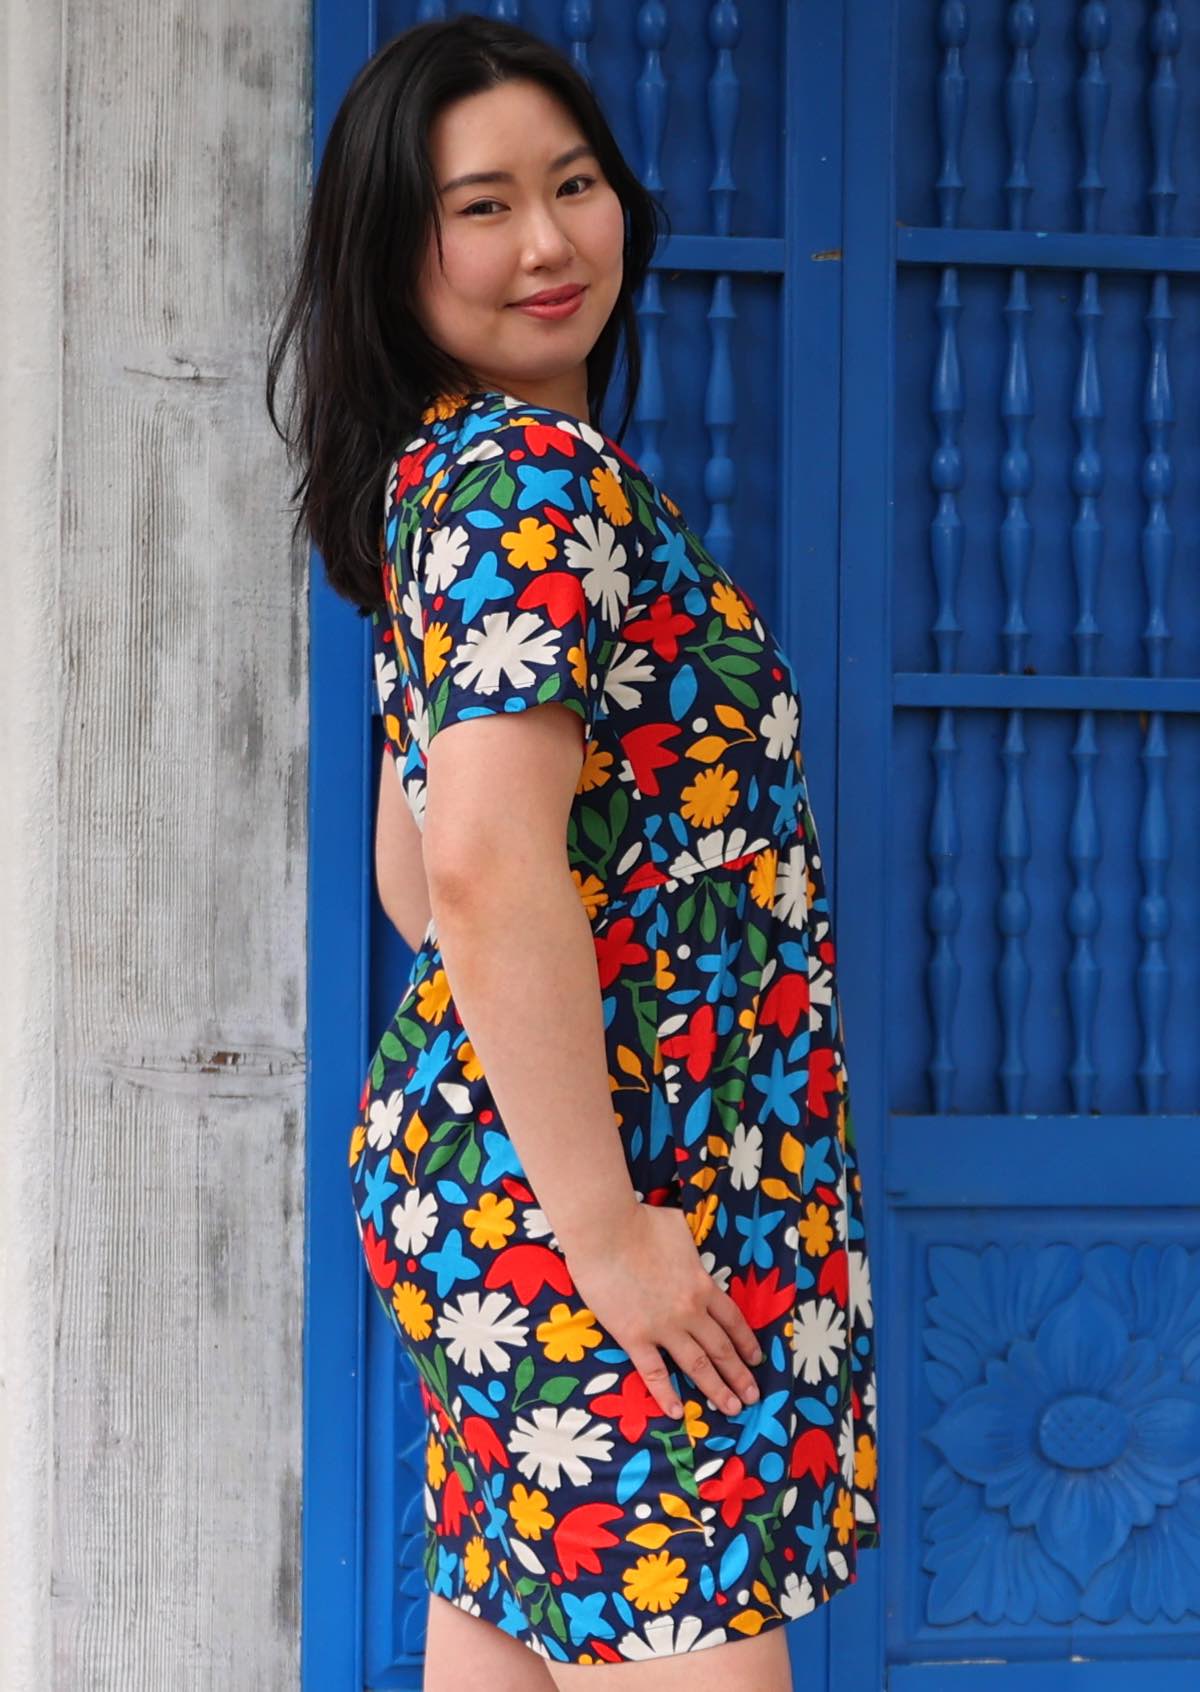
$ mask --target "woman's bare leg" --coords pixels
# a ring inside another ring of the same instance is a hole
[[[548,1668],[558,1692],[595,1692],[602,1686],[602,1692],[731,1692],[791,1692],[792,1682],[785,1625],[780,1624],[755,1637],[727,1641],[722,1644],[663,1658],[607,1664],[601,1670],[590,1665],[553,1663]],[[592,1673],[592,1680],[582,1678]]]
[[[424,1665],[423,1692],[556,1692],[544,1659],[529,1647],[481,1617],[472,1615],[440,1596],[430,1592]]]

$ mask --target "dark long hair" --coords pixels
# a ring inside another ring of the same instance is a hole
[[[335,115],[313,191],[296,273],[270,344],[266,387],[268,415],[302,473],[291,495],[300,502],[292,538],[306,528],[322,557],[331,587],[366,613],[385,607],[380,567],[384,480],[396,452],[420,427],[422,414],[437,394],[466,393],[474,374],[430,340],[412,311],[415,283],[431,228],[442,253],[439,207],[427,143],[431,123],[445,103],[516,78],[536,79],[572,111],[625,211],[624,277],[616,304],[587,361],[589,415],[598,419],[624,334],[626,401],[616,438],[623,436],[633,412],[642,368],[634,300],[652,259],[666,210],[628,167],[587,80],[557,50],[523,28],[470,13],[416,25],[393,38],[359,70]],[[296,358],[294,380],[282,422],[275,402],[281,371],[290,353]]]

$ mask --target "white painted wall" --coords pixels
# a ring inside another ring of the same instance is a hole
[[[289,548],[288,472],[261,399],[266,338],[310,186],[310,7],[295,0],[182,7],[176,0],[0,0],[0,1109],[0,1686],[7,1692],[279,1692],[299,1686],[299,1614],[307,738],[306,556]]]

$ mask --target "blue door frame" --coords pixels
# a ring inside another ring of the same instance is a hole
[[[367,625],[329,591],[314,557],[310,593],[311,762],[307,1300],[302,1684],[306,1692],[345,1692],[420,1685],[419,1660],[396,1646],[397,1623],[382,1558],[365,1556],[364,1523],[382,1540],[396,1528],[398,1501],[367,1498],[364,1477],[372,1437],[365,1406],[398,1405],[393,1337],[371,1348],[373,1305],[364,1281],[351,1217],[345,1163],[348,1132],[371,1047],[372,1000],[382,975],[396,980],[408,954],[382,927],[372,888],[370,836],[378,755]],[[755,375],[770,389],[776,470],[803,465],[805,474],[777,474],[772,487],[779,530],[801,540],[748,586],[779,629],[804,679],[804,742],[810,787],[823,835],[831,898],[839,881],[837,835],[839,582],[832,566],[839,549],[842,269],[842,20],[840,4],[817,7],[788,0],[763,21],[756,50],[779,87],[779,119],[789,138],[775,190],[788,210],[781,235],[727,236],[715,211],[715,232],[673,234],[655,260],[659,277],[762,277],[777,298],[777,338]],[[867,1665],[878,1663],[879,1558],[864,1558],[859,1588],[791,1632],[796,1685],[859,1692]],[[314,142],[316,159],[344,89],[377,43],[417,18],[416,7],[357,0],[315,0]],[[708,446],[719,453],[746,424],[737,414],[737,383],[718,355],[693,408],[708,424]],[[718,152],[737,125],[740,83],[754,80],[732,53],[713,57]],[[690,405],[644,383],[641,413],[629,449],[648,466],[654,461],[654,423]],[[698,493],[684,505],[703,513],[703,460],[663,466],[668,490],[692,477]],[[855,1081],[865,1165],[872,1169],[868,1075]],[[554,7],[528,7],[523,19],[537,29]],[[386,1638],[392,1660],[381,1663],[380,1638]],[[871,379],[881,393],[882,361]]]

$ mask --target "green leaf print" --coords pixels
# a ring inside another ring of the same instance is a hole
[[[514,1373],[514,1382],[517,1394],[522,1393],[532,1382],[535,1372],[535,1365],[533,1359],[527,1355],[521,1359]]]
[[[551,1628],[560,1641],[565,1644],[567,1637],[567,1629],[562,1609],[556,1597],[552,1594],[546,1599],[547,1617]]]
[[[397,1018],[395,1026],[403,1037],[409,1042],[410,1047],[420,1050],[424,1050],[426,1043],[426,1036],[424,1026],[406,1017]]]
[[[579,1384],[578,1377],[563,1375],[551,1378],[543,1384],[540,1396],[543,1402],[557,1405],[563,1403],[574,1391]]]
[[[469,1141],[460,1155],[459,1168],[464,1179],[469,1183],[473,1183],[478,1173],[482,1159],[482,1153],[472,1130],[469,1135]]]
[[[409,1054],[408,1049],[391,1031],[384,1033],[380,1042],[379,1049],[385,1057],[402,1062],[407,1060]]]
[[[706,886],[704,901],[701,912],[699,929],[702,939],[707,943],[711,943],[716,936],[718,924],[711,892]]]
[[[490,493],[491,502],[497,507],[507,511],[511,505],[516,488],[515,481],[502,462],[502,466],[493,483]]]
[[[465,1493],[469,1494],[475,1490],[475,1480],[471,1467],[459,1458],[455,1458],[452,1464],[453,1471],[458,1477]]]
[[[491,468],[485,465],[465,473],[458,486],[459,490],[449,502],[450,513],[456,513],[475,501],[478,494],[486,485]]]
[[[381,1053],[377,1052],[372,1062],[370,1074],[371,1087],[373,1091],[377,1091],[382,1087],[385,1071],[385,1061]]]
[[[580,818],[584,832],[592,843],[605,853],[612,852],[612,834],[603,817],[597,810],[588,805],[581,808]]]
[[[531,1576],[526,1575],[520,1577],[515,1584],[515,1589],[518,1596],[526,1596],[534,1590],[539,1583]]]
[[[756,962],[760,966],[759,975],[761,980],[761,970],[765,963],[767,955],[767,940],[765,935],[752,919],[747,923],[746,934],[746,940],[748,948]]]

